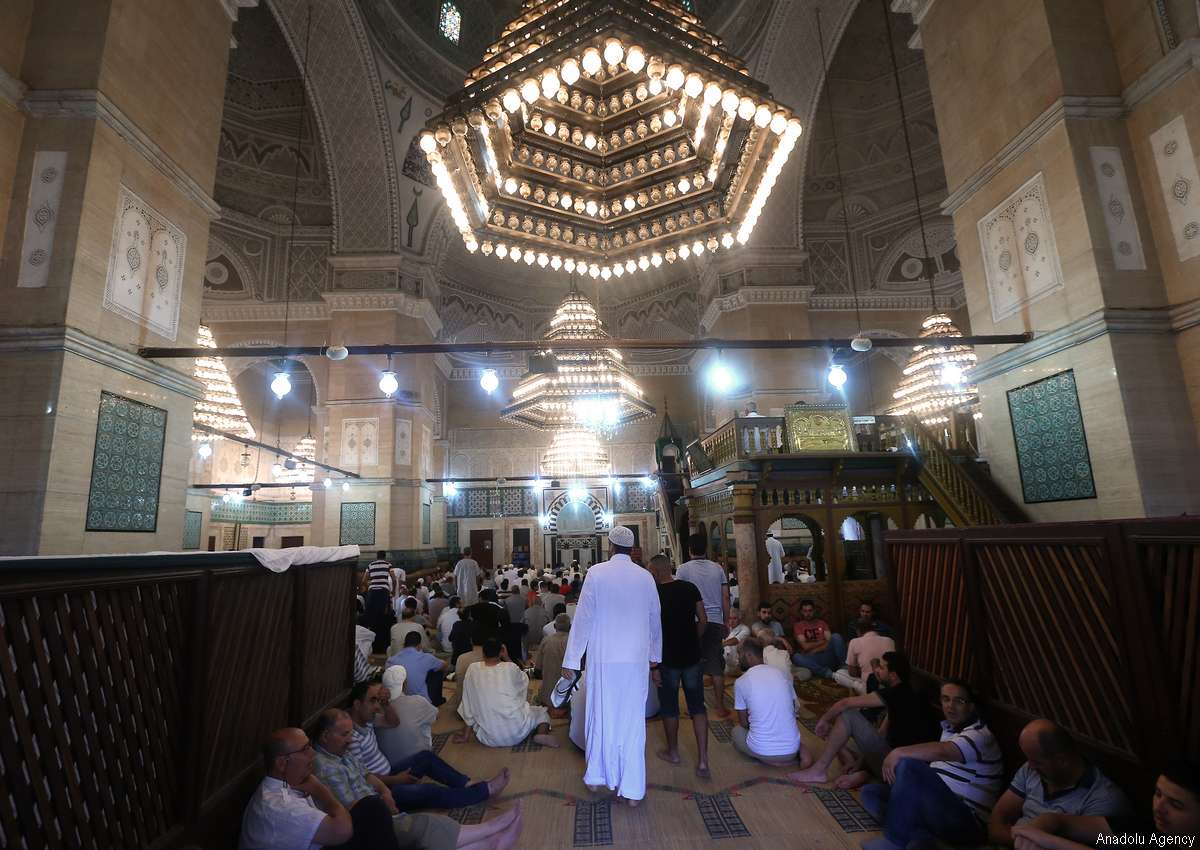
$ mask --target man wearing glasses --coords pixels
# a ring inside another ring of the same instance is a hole
[[[951,844],[985,844],[990,813],[1003,788],[1003,766],[1001,752],[994,735],[978,716],[974,693],[966,682],[951,679],[941,686],[940,699],[944,717],[940,741],[900,747],[890,750],[881,767],[886,785],[874,784],[863,787],[862,804],[884,827],[884,836],[863,843],[864,850],[914,850],[919,847],[933,847],[936,839]]]

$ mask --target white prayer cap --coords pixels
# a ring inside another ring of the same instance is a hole
[[[393,697],[398,696],[403,693],[404,685],[406,680],[407,674],[406,668],[399,665],[394,665],[387,668],[382,677],[382,683],[391,693]]]
[[[635,538],[632,530],[624,526],[614,526],[607,537],[613,545],[631,549],[635,544]]]
[[[774,537],[774,535],[773,531],[767,531],[766,534],[767,537]]]

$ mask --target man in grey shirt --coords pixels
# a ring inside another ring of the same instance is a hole
[[[1018,742],[1027,762],[1018,769],[1007,789],[993,807],[988,825],[989,843],[1002,846],[1012,846],[1014,842],[1012,827],[1032,820],[1045,813],[1076,816],[1121,816],[1130,812],[1129,799],[1114,783],[1083,758],[1067,731],[1050,720],[1036,719],[1024,726]]]
[[[677,579],[690,582],[698,588],[704,605],[707,625],[701,639],[701,658],[702,672],[711,676],[714,694],[714,718],[727,719],[731,715],[725,704],[723,642],[727,634],[726,625],[730,609],[730,596],[727,578],[724,570],[721,566],[706,558],[707,540],[704,534],[696,533],[689,536],[688,545],[692,559],[680,566],[676,575]]]

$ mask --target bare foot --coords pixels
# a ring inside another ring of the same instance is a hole
[[[656,751],[656,755],[662,760],[671,764],[681,764],[681,759],[678,753],[673,753],[665,750],[663,751]]]
[[[803,784],[823,784],[828,781],[825,771],[812,766],[810,769],[787,774],[787,778],[795,782]]]
[[[695,775],[699,778],[707,780],[707,779],[711,779],[711,771],[707,763],[698,765],[695,770]]]
[[[489,793],[489,799],[493,799],[499,796],[510,781],[510,770],[506,767],[492,779],[487,782]]]
[[[497,837],[496,850],[512,850],[516,845],[521,833],[523,826],[523,819],[518,815]]]
[[[552,748],[560,748],[560,743],[552,734],[537,734],[532,737],[533,742],[541,746]]]
[[[870,774],[864,770],[859,770],[845,773],[837,778],[833,784],[834,788],[845,790],[852,790],[860,787],[866,784],[870,779]]]

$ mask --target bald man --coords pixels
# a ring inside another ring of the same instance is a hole
[[[1014,845],[1013,827],[1029,822],[1046,813],[1075,816],[1118,816],[1128,814],[1131,807],[1125,794],[1097,769],[1084,759],[1067,731],[1049,719],[1035,719],[1025,726],[1019,738],[1019,746],[1028,761],[1015,774],[1009,786],[993,808],[988,827],[989,843],[1004,846]]]

